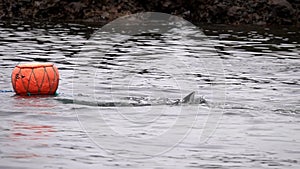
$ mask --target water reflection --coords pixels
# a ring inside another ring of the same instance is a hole
[[[50,109],[56,106],[56,104],[52,101],[51,100],[56,96],[42,96],[38,95],[28,96],[22,96],[16,95],[14,96],[13,97],[13,101],[12,103],[14,107],[18,108],[22,108],[26,109],[27,107],[30,108],[41,108],[45,110],[46,109]]]
[[[37,124],[32,124],[24,122],[16,121],[12,121],[11,125],[12,127],[10,132],[9,139],[13,141],[34,140],[46,139],[51,136],[51,133],[55,131],[53,127],[53,126]]]

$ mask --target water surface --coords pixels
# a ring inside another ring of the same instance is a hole
[[[189,27],[167,30],[165,34],[140,34],[133,36],[117,36],[113,34],[100,34],[104,37],[93,37],[98,28],[86,25],[72,24],[50,24],[0,23],[0,58],[1,62],[0,83],[0,90],[11,90],[10,77],[12,69],[19,63],[32,62],[54,62],[59,69],[60,75],[59,95],[51,97],[26,97],[16,96],[11,92],[2,92],[0,99],[1,104],[0,113],[0,168],[215,168],[299,168],[300,153],[299,132],[299,88],[300,48],[299,44],[300,32],[293,28],[272,27],[268,28],[246,27],[234,27],[223,25],[212,25],[200,27],[207,37],[199,37],[199,31]],[[181,98],[192,91],[196,91],[198,97],[203,96],[210,105],[164,105],[167,99],[173,100]],[[208,141],[202,143],[200,137],[207,124],[215,125],[215,121],[206,121],[209,115],[215,115],[211,112],[212,106],[217,113],[224,109],[221,120],[217,116],[218,127]],[[151,103],[143,106],[100,106],[106,103],[134,102],[138,104]],[[226,100],[222,100],[222,95],[213,95],[226,88]],[[169,138],[160,137],[168,131],[174,131]],[[222,67],[216,67],[220,64],[213,61],[222,61]],[[176,123],[176,119],[182,119],[182,123]],[[147,157],[140,160],[134,157]],[[192,120],[193,126],[188,122]]]

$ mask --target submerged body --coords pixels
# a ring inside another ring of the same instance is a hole
[[[141,106],[147,106],[168,105],[173,105],[202,104],[207,104],[207,102],[203,97],[195,98],[195,91],[193,91],[182,99],[178,99],[160,98],[154,98],[134,97],[130,97],[124,98],[124,101],[109,102],[105,101],[99,102],[93,102],[81,100],[71,99],[59,99],[61,98],[55,99],[62,102],[65,104],[70,104],[85,105],[89,106],[110,107],[128,107],[132,106],[136,107]]]

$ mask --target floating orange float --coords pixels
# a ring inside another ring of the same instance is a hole
[[[58,70],[53,63],[30,63],[28,64],[20,64],[15,67],[12,73],[11,80],[13,88],[16,93],[16,94],[23,95],[51,95],[55,94],[56,90],[57,90],[59,81],[59,75]]]

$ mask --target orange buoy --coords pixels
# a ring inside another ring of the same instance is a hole
[[[29,63],[27,64],[20,64],[15,67],[12,73],[11,78],[12,85],[15,92],[20,95],[54,95],[58,87],[59,79],[59,75],[58,70],[53,63]]]

